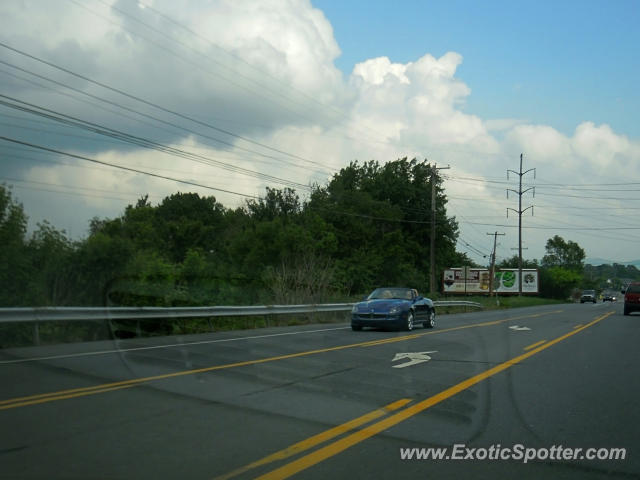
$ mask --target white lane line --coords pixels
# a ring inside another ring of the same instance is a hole
[[[226,339],[221,339],[161,345],[128,348],[124,349],[106,350],[91,352],[83,352],[71,354],[46,356],[9,360],[4,360],[0,361],[0,365],[20,363],[36,361],[71,358],[86,356],[90,356],[147,350],[168,348],[217,343],[237,341],[242,340],[257,339],[311,333],[315,333],[339,330],[352,328],[349,326],[347,327],[341,327],[315,330],[311,330],[296,332],[290,332],[242,337],[237,337]]]

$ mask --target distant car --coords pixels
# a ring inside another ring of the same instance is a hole
[[[628,285],[624,297],[624,315],[628,315],[635,311],[640,311],[640,282],[633,282]]]
[[[433,328],[435,324],[435,308],[432,300],[419,295],[417,290],[410,288],[385,287],[376,289],[362,301],[353,306],[351,318],[351,326],[353,330],[360,330],[364,327],[388,328],[393,327],[411,331],[417,324],[421,323],[426,328]]]
[[[605,294],[603,297],[603,302],[610,301],[610,302],[614,302],[617,300],[615,296],[610,294]]]
[[[597,302],[597,299],[595,290],[584,290],[580,298],[580,303],[590,302],[595,303]]]

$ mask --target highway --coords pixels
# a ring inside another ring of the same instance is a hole
[[[572,304],[438,316],[436,328],[407,332],[368,330],[353,332],[347,323],[258,329],[176,337],[160,337],[0,350],[0,479],[115,479],[378,478],[564,478],[569,479],[640,478],[640,380],[640,315],[622,316],[622,302],[590,304]],[[455,444],[470,456],[522,446],[538,452],[555,448],[625,448],[625,459],[558,458],[514,459],[451,458]],[[446,448],[449,459],[401,459],[401,449]]]

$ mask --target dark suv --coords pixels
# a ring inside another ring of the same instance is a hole
[[[624,315],[628,315],[632,312],[636,311],[640,311],[640,282],[633,282],[628,285],[624,297]]]
[[[596,294],[595,290],[584,290],[582,294],[580,299],[580,303],[591,302],[596,303],[597,301]]]

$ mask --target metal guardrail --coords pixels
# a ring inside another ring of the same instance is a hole
[[[0,308],[0,323],[58,321],[73,321],[159,319],[245,316],[344,311],[350,310],[353,304],[342,303],[334,304],[239,306],[191,307],[57,307],[15,308]]]
[[[345,312],[351,310],[353,303],[338,303],[334,304],[278,305],[250,306],[181,307],[44,307],[0,308],[0,324],[23,323],[29,323],[33,325],[33,342],[35,346],[40,344],[39,324],[43,322],[62,321],[136,320],[136,330],[138,337],[141,333],[140,320],[183,318],[201,318],[285,314],[331,312]],[[433,301],[435,307],[465,307],[484,308],[480,303],[465,301]]]
[[[478,308],[485,308],[482,304],[476,302],[466,301],[434,301],[434,306],[439,307],[453,307],[460,306]]]
[[[267,315],[349,311],[354,303],[336,303],[334,304],[277,305],[251,306],[180,307],[36,307],[14,308],[0,308],[0,323],[12,323],[58,321],[134,320],[153,319],[218,317]],[[453,307],[457,306],[483,308],[480,303],[465,301],[434,301],[434,307]]]

